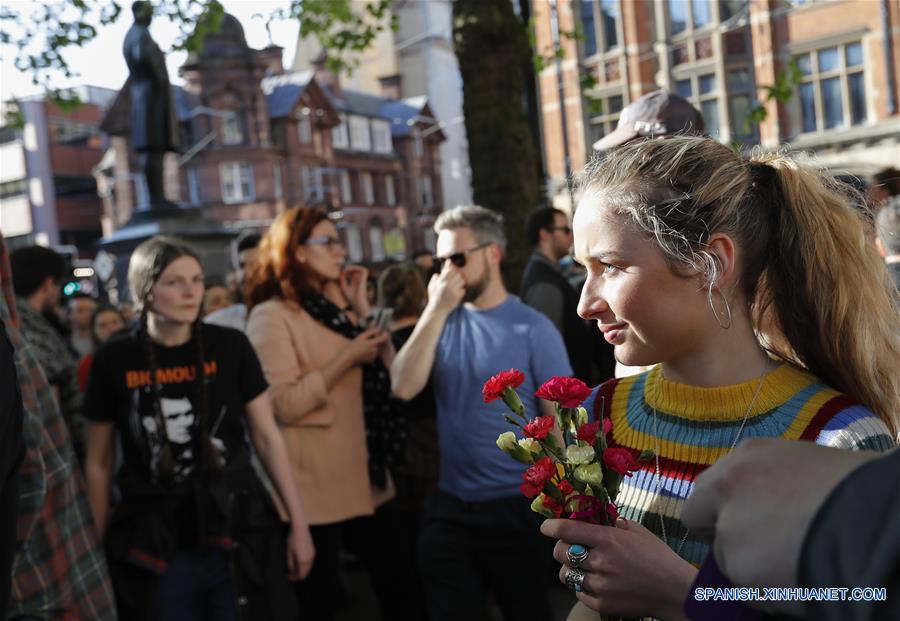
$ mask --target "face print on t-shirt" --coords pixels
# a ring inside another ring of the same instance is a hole
[[[181,445],[189,444],[191,436],[191,427],[194,422],[194,417],[193,406],[188,398],[173,399],[161,398],[161,408],[165,423],[166,433],[170,442]]]

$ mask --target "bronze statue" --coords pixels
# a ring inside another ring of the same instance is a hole
[[[130,74],[127,85],[130,97],[131,145],[142,158],[141,166],[145,175],[150,199],[149,209],[169,208],[177,206],[165,199],[163,187],[163,159],[166,152],[179,150],[178,129],[174,103],[165,63],[165,56],[152,38],[148,27],[152,20],[153,8],[149,1],[140,0],[131,4],[135,22],[124,38],[123,52]]]

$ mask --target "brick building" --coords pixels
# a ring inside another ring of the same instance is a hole
[[[787,142],[797,149],[814,151],[823,165],[865,176],[889,165],[900,166],[900,117],[896,69],[900,64],[900,2],[887,0],[533,0],[537,51],[547,53],[555,40],[553,22],[557,17],[563,56],[560,66],[571,171],[580,169],[592,153],[591,145],[614,127],[621,109],[635,98],[662,87],[685,96],[704,113],[709,134],[724,142],[775,148]],[[543,143],[551,191],[564,203],[565,158],[557,65],[552,62],[539,74]],[[793,59],[802,71],[802,79],[788,103],[766,102],[767,118],[758,126],[748,122],[750,110],[765,97],[763,87],[774,84],[779,71],[785,71]],[[594,84],[583,92],[582,75],[591,73]],[[577,29],[583,35],[577,39],[564,36]]]
[[[0,127],[0,224],[11,246],[39,243],[56,246],[75,246],[87,253],[92,253],[94,242],[101,237],[100,216],[102,207],[92,169],[102,158],[104,151],[99,126],[105,110],[111,102],[116,91],[90,86],[71,88],[69,94],[77,97],[82,104],[74,108],[61,108],[44,96],[25,97],[14,102],[23,122],[22,128]]]
[[[206,216],[236,228],[262,228],[286,208],[317,204],[339,213],[351,261],[377,262],[433,245],[429,227],[441,209],[439,146],[444,137],[424,98],[402,100],[344,89],[320,61],[313,70],[284,73],[281,47],[272,46],[256,51],[247,45],[241,25],[235,17],[227,15],[219,32],[209,35],[199,55],[192,55],[179,70],[185,84],[172,88],[182,137],[182,153],[166,156],[166,191],[168,198],[201,208]],[[142,176],[136,173],[135,154],[128,149],[128,95],[123,88],[102,125],[111,136],[112,152],[98,171],[105,196],[107,226],[111,230],[127,222],[136,201],[146,200]]]

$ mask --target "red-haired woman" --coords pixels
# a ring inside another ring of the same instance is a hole
[[[394,487],[388,469],[402,457],[402,424],[391,408],[389,371],[394,352],[388,332],[374,327],[364,328],[372,310],[366,295],[366,269],[345,266],[346,252],[335,225],[322,210],[303,208],[281,213],[262,240],[257,260],[247,279],[249,315],[247,333],[259,355],[269,385],[275,413],[286,442],[300,494],[306,508],[317,553],[315,566],[305,582],[297,585],[305,617],[319,621],[331,620],[340,602],[339,553],[341,542],[361,558],[369,573],[385,619],[422,619],[419,609],[409,601],[410,565],[396,552],[403,549],[394,517]]]

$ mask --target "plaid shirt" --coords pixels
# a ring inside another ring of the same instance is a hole
[[[30,346],[31,354],[42,369],[49,384],[58,389],[58,395],[61,412],[80,449],[84,447],[84,422],[80,415],[81,405],[83,399],[77,379],[77,362],[66,340],[41,313],[34,309],[21,298],[17,298],[16,302],[20,331]]]
[[[19,332],[14,300],[10,285],[10,270],[5,242],[0,236],[0,279],[3,294],[0,298],[0,317],[7,326],[15,352],[15,361],[25,413],[23,426],[26,454],[20,471],[16,558],[14,562],[11,595],[7,614],[14,618],[19,615],[31,615],[56,621],[114,621],[116,617],[113,593],[102,549],[98,542],[87,500],[83,478],[78,468],[69,433],[44,373],[28,343]]]

